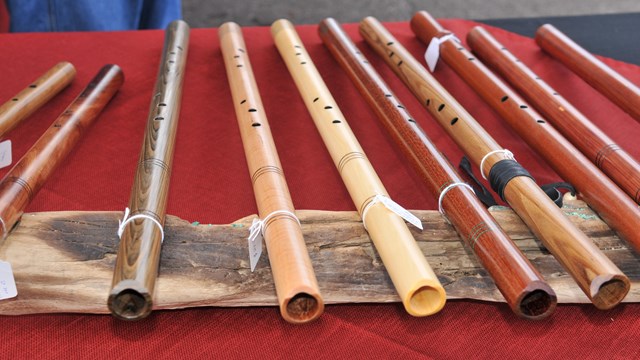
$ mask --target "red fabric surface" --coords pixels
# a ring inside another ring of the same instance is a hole
[[[280,318],[277,308],[212,308],[157,312],[139,323],[125,323],[103,315],[43,315],[2,317],[1,357],[71,357],[94,358],[157,357],[167,358],[284,357],[451,358],[489,357],[615,358],[640,356],[635,336],[640,335],[639,305],[626,304],[604,313],[588,305],[561,305],[550,319],[534,323],[516,318],[506,305],[452,300],[440,314],[426,318],[412,318],[403,311],[401,304],[328,306],[320,321],[302,326],[289,325]],[[105,63],[116,63],[124,69],[126,84],[70,156],[39,193],[27,211],[88,210],[122,210],[127,205],[163,41],[163,31],[99,33],[21,34],[0,35],[0,59],[4,64],[0,99],[9,99],[59,60],[71,61],[79,71],[72,85],[8,136],[14,143],[14,158],[21,156]],[[202,223],[227,223],[256,212],[252,191],[215,28],[192,31],[167,213]],[[245,28],[245,40],[294,202],[297,209],[355,210],[337,172],[272,41],[268,28]],[[298,26],[301,38],[393,199],[409,209],[434,209],[437,201],[427,193],[346,76],[323,46],[313,25]],[[496,29],[492,34],[602,128],[634,157],[640,158],[640,148],[635,144],[640,125],[555,61],[544,55],[531,40]],[[440,64],[435,75],[483,125],[542,183],[560,180],[445,64]],[[381,60],[363,42],[354,23],[345,28],[416,119],[451,161],[457,164],[462,154]],[[417,57],[426,50],[404,23],[387,24],[390,31]],[[640,83],[640,68],[604,58],[603,60],[636,83]],[[442,20],[442,25],[463,37],[474,22],[461,20]]]

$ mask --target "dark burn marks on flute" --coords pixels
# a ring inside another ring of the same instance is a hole
[[[348,163],[353,160],[360,159],[366,160],[366,156],[363,153],[359,152],[349,152],[342,157],[338,163],[338,169],[341,174]]]
[[[487,224],[483,221],[482,221],[472,227],[467,237],[470,246],[475,252],[475,246],[480,237],[491,230]]]
[[[264,166],[259,168],[252,174],[251,178],[252,184],[256,185],[255,184],[259,177],[261,177],[261,176],[269,173],[273,173],[278,175],[282,177],[284,177],[283,171],[278,167],[269,165],[268,166]]]

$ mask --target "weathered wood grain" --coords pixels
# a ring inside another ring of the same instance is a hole
[[[109,313],[106,302],[110,286],[118,240],[116,232],[121,212],[52,212],[25,214],[21,222],[0,245],[0,258],[12,263],[19,297],[0,301],[0,315],[71,312],[76,313]],[[154,303],[155,309],[170,309],[206,306],[228,307],[278,305],[270,269],[266,257],[262,257],[254,273],[250,273],[246,238],[253,215],[226,225],[195,224],[172,216],[167,216],[166,233]],[[356,212],[297,211],[321,291],[327,304],[400,302],[400,300]],[[413,211],[423,222],[425,231],[411,231],[444,286],[450,299],[471,299],[503,302],[503,298],[469,249],[465,247],[452,227],[444,221],[437,211]],[[510,209],[498,208],[491,211],[510,236],[545,277],[556,292],[560,303],[586,303],[590,302],[571,278]],[[640,257],[630,249],[581,201],[567,201],[563,210],[631,280],[632,287],[624,302],[640,302]]]

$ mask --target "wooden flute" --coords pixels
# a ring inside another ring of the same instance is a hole
[[[535,41],[543,50],[558,60],[621,108],[636,120],[640,122],[640,88],[612,69],[576,43],[552,25],[547,24],[540,27],[535,34]]]
[[[344,182],[351,197],[399,295],[407,312],[414,316],[426,316],[437,312],[444,306],[446,299],[445,291],[421,251],[403,219],[387,207],[388,194],[367,158],[313,63],[291,23],[286,20],[278,20],[271,25],[271,32],[277,47],[293,78],[305,104]]]
[[[80,94],[54,122],[5,176],[0,182],[0,224],[2,228],[2,238],[4,239],[19,220],[25,209],[41,188],[49,177],[64,160],[110,100],[116,93],[124,81],[123,73],[117,65],[105,65]]]
[[[480,202],[471,188],[465,185],[455,170],[439,151],[356,46],[342,29],[338,22],[330,18],[322,21],[319,26],[319,33],[324,43],[338,62],[347,73],[369,105],[374,111],[392,138],[418,173],[426,186],[433,195],[439,198],[442,212],[479,259],[514,312],[521,317],[532,319],[540,319],[552,314],[557,301],[555,293]]]
[[[367,17],[360,24],[360,32],[365,39],[412,91],[422,104],[474,163],[478,165],[483,175],[487,174],[492,187],[512,208],[572,276],[589,299],[600,309],[607,309],[616,305],[624,298],[630,287],[629,279],[608,259],[590,239],[575,226],[535,183],[530,174],[515,161],[509,151],[502,148],[477,122],[389,32],[375,18]]]
[[[514,91],[504,83],[460,44],[450,38],[440,44],[440,57],[473,88],[532,148],[542,156],[563,179],[572,183],[585,201],[598,213],[605,222],[640,253],[640,233],[638,229],[640,222],[640,208],[618,187],[556,130],[551,126]],[[441,37],[451,33],[444,29],[427,13],[422,11],[415,14],[411,21],[411,28],[421,40],[428,44],[435,37]]]
[[[552,88],[512,54],[484,29],[480,27],[476,27],[468,33],[467,41],[472,50],[489,66],[505,79],[540,111],[552,125],[556,128],[598,167],[626,192],[636,203],[640,203],[640,164],[611,139],[569,102],[556,92]]]
[[[7,102],[0,106],[0,138],[19,124],[23,120],[45,104],[56,95],[69,85],[75,77],[76,71],[73,65],[68,62],[60,62],[54,66]]]
[[[236,23],[228,22],[220,27],[218,33],[233,101],[260,217],[259,227],[264,236],[279,303],[281,315],[287,321],[293,323],[304,323],[314,320],[322,314],[324,305],[303,236],[299,221],[296,216],[291,198],[253,72],[241,29]]]
[[[126,320],[137,320],[146,317],[152,311],[154,290],[159,266],[161,245],[164,238],[164,223],[175,141],[179,116],[183,82],[188,49],[189,27],[184,21],[176,20],[169,24],[165,33],[164,47],[149,111],[146,128],[128,207],[120,224],[118,234],[120,238],[111,290],[108,299],[108,306],[112,314],[118,318]]]

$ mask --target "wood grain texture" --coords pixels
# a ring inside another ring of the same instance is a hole
[[[435,198],[442,197],[442,210],[468,246],[472,249],[499,289],[514,312],[520,316],[533,319],[543,318],[551,314],[555,308],[556,295],[539,273],[519,250],[478,199],[472,189],[460,186],[448,189],[451,185],[464,183],[456,171],[439,151],[372,66],[334,19],[324,19],[319,26],[319,33],[325,45],[346,72],[363,97],[375,112],[389,134],[422,179],[423,183]]]
[[[291,198],[253,72],[241,29],[236,23],[225,23],[219,29],[221,48],[234,105],[260,218],[267,221],[264,225],[264,237],[278,297],[281,316],[290,323],[305,323],[316,319],[323,313],[324,305],[298,220],[292,215],[295,211]],[[269,214],[281,212],[271,218]]]
[[[459,75],[537,152],[544,158],[561,177],[575,186],[583,200],[600,215],[602,219],[635,249],[640,251],[640,208],[617,186],[554,128],[548,124],[546,120],[514,91],[502,81],[460,44],[449,39],[440,46],[441,58]],[[418,37],[425,43],[429,43],[432,38],[443,31],[437,22],[425,12],[418,12],[411,21],[412,28]],[[503,47],[492,39],[487,45],[495,46],[490,56],[504,56]]]
[[[553,26],[549,24],[545,24],[536,30],[535,39],[536,43],[546,52],[561,62],[597,90],[602,93],[636,120],[640,122],[640,88],[605,64]]]
[[[375,245],[408,313],[415,316],[423,316],[435,313],[443,307],[446,299],[444,289],[418,247],[408,227],[402,218],[388,209],[381,202],[374,202],[376,196],[389,196],[369,161],[310,58],[291,23],[286,20],[278,20],[271,26],[271,32],[277,47],[327,148],[360,215],[364,216],[365,209],[368,209],[364,222]]]
[[[166,32],[164,47],[152,98],[139,160],[129,202],[130,216],[143,215],[149,218],[137,218],[127,223],[122,233],[117,259],[113,273],[112,287],[108,300],[109,308],[116,317],[127,320],[137,320],[145,317],[151,312],[162,240],[162,231],[150,218],[156,221],[162,226],[164,221],[179,113],[188,48],[189,28],[185,22],[177,20],[168,25]]]
[[[18,124],[45,104],[69,85],[75,77],[76,71],[73,65],[68,62],[60,62],[54,66],[7,102],[0,106],[0,138],[3,138],[5,134],[17,126]]]
[[[52,124],[5,176],[0,182],[0,223],[3,239],[19,220],[24,210],[41,188],[49,177],[63,162],[66,157],[97,118],[102,110],[116,93],[124,82],[124,75],[117,65],[105,65],[80,94]]]
[[[532,179],[526,176],[518,176],[511,179],[506,185],[503,198],[513,208],[532,231],[575,279],[582,289],[592,300],[595,306],[602,309],[610,308],[622,301],[629,288],[629,280],[590,240],[587,236],[571,223],[535,183]],[[467,155],[477,166],[481,166],[481,159],[491,152],[501,148],[495,141],[477,122],[435,79],[375,18],[367,17],[360,24],[360,32],[371,47],[376,51],[411,90],[423,105]],[[484,170],[485,174],[489,174],[492,167],[506,156],[501,153],[488,156]]]
[[[637,203],[640,203],[640,164],[609,137],[568,101],[558,93],[481,27],[475,27],[468,34],[467,41],[472,50],[490,67],[496,71],[538,109],[550,123],[618,185]]]
[[[109,289],[119,240],[115,234],[121,212],[52,212],[25,214],[13,233],[0,244],[0,258],[11,261],[18,288],[18,298],[0,301],[0,315],[10,315],[45,313],[109,313],[105,299]],[[278,305],[268,261],[263,257],[254,273],[250,271],[246,247],[246,232],[255,214],[226,225],[195,224],[172,216],[167,216],[165,227],[166,235],[153,309],[172,309],[208,306],[225,307]],[[393,285],[356,212],[335,212],[300,210],[296,214],[301,220],[303,234],[326,304],[400,302]],[[468,299],[503,302],[503,298],[476,258],[462,242],[453,227],[446,223],[437,211],[413,211],[423,222],[426,231],[412,231],[420,250],[433,266],[450,299]],[[514,212],[497,206],[491,212],[501,226],[545,277],[556,292],[560,303],[589,303],[588,299],[553,257],[531,233]],[[564,213],[584,232],[631,278],[632,288],[624,302],[640,302],[640,257],[632,251],[583,203],[565,199]]]

